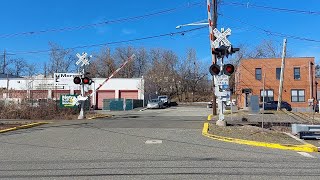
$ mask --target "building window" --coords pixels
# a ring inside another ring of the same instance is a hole
[[[264,101],[267,102],[274,101],[274,96],[273,89],[272,89],[265,90],[265,94],[262,89],[261,91],[260,89],[260,101],[263,102],[263,97],[265,97]]]
[[[305,102],[305,90],[291,90],[291,102]]]
[[[256,68],[255,71],[255,77],[257,80],[261,80],[262,78],[262,73],[261,68]]]
[[[294,79],[295,79],[299,80],[300,78],[300,67],[295,67],[294,70]]]
[[[281,68],[276,68],[276,79],[279,80],[280,80],[280,78]]]

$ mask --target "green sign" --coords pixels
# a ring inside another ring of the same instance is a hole
[[[71,95],[67,94],[69,95],[60,95],[60,107],[71,108],[76,108],[79,104],[77,96],[79,95]]]

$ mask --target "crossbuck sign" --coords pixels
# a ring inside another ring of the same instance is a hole
[[[83,54],[81,56],[78,52],[76,55],[79,59],[76,63],[76,65],[80,65],[78,64],[82,63],[81,66],[88,65],[89,65],[89,60],[87,56],[89,54],[85,53],[81,53]]]
[[[226,46],[230,46],[231,44],[229,40],[227,40],[227,36],[231,35],[231,29],[229,28],[225,31],[221,33],[216,27],[213,31],[214,33],[214,37],[215,35],[216,39],[213,43],[215,48],[218,48],[220,46],[220,42],[222,42],[222,44]]]

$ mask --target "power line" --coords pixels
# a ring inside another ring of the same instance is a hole
[[[268,6],[258,5],[247,3],[229,2],[222,2],[223,5],[228,5],[242,7],[250,8],[250,7],[262,9],[265,9],[273,11],[278,11],[292,13],[308,14],[315,15],[320,15],[320,11],[310,11],[306,10],[292,9],[284,8],[272,7]]]
[[[108,20],[96,23],[87,24],[78,26],[71,26],[59,28],[54,28],[42,30],[29,31],[25,32],[21,32],[4,34],[0,34],[0,38],[6,38],[18,36],[29,35],[33,35],[51,32],[60,32],[78,30],[94,27],[101,26],[108,24],[118,23],[143,19],[154,16],[161,15],[173,12],[179,10],[187,8],[189,8],[200,5],[202,5],[205,3],[196,2],[198,3],[192,3],[174,8],[166,9],[151,13],[142,15],[129,17],[116,19],[112,20]]]
[[[62,48],[68,50],[69,50],[85,48],[89,48],[103,46],[111,45],[116,44],[132,42],[136,41],[140,41],[149,39],[153,39],[158,38],[180,34],[184,35],[186,33],[203,29],[207,27],[208,26],[202,26],[200,27],[182,31],[168,33],[156,35],[143,37],[139,38],[132,39],[126,40],[115,41],[104,43],[95,44],[78,46],[66,48]],[[52,50],[48,49],[46,50],[28,51],[21,51],[11,52],[12,55],[31,54],[34,54],[50,52]],[[56,49],[59,50],[63,50],[61,49]]]
[[[235,21],[240,22],[247,25],[252,27],[265,33],[268,35],[278,36],[279,37],[290,38],[298,40],[313,42],[320,43],[320,40],[317,40],[303,37],[292,35],[282,33],[273,31],[267,30],[255,25],[247,23],[247,22],[240,20],[242,19],[235,18],[228,16],[222,15],[224,14],[219,14],[219,15]]]

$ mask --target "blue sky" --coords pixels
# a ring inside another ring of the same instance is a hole
[[[157,0],[149,1],[145,0],[135,1],[124,0],[120,1],[93,0],[89,1],[79,0],[57,0],[53,1],[33,0],[24,1],[18,0],[2,1],[2,10],[0,34],[0,49],[17,54],[8,57],[13,58],[21,57],[42,67],[43,62],[48,61],[48,53],[24,54],[18,54],[18,52],[45,50],[49,49],[48,42],[54,42],[66,48],[71,47],[132,39],[178,31],[175,26],[207,19],[205,0]],[[283,37],[274,36],[264,32],[258,28],[309,39],[320,41],[319,24],[320,14],[311,14],[291,13],[279,11],[272,11],[262,8],[255,8],[250,5],[258,5],[289,9],[294,9],[312,11],[320,11],[319,1],[313,0],[306,2],[295,0],[264,0],[241,0],[235,1],[223,0],[227,3],[234,2],[247,4],[249,6],[241,6],[224,4],[219,7],[219,12],[223,15],[219,17],[218,29],[223,27],[232,29],[232,34],[229,38],[233,45],[245,44],[252,48],[263,40],[271,40],[282,47]],[[187,48],[195,48],[199,59],[210,62],[210,55],[208,33],[208,28],[187,33],[183,36],[177,35],[109,46],[112,48],[130,45],[138,47],[157,48],[164,48],[174,50],[179,56],[184,57]],[[60,32],[50,32],[31,35],[21,35],[6,37],[2,35],[42,30],[78,26],[129,17],[147,14],[170,8],[178,8],[178,10],[163,14],[142,19],[117,23],[112,23],[100,26]],[[296,39],[288,38],[288,49],[293,56],[307,56],[316,57],[316,61],[319,62],[320,56],[320,42],[301,41]],[[94,48],[78,49],[75,52],[90,52],[98,51],[99,47]],[[191,4],[201,2],[201,5],[186,7]],[[195,27],[185,27],[181,30],[191,29]]]

